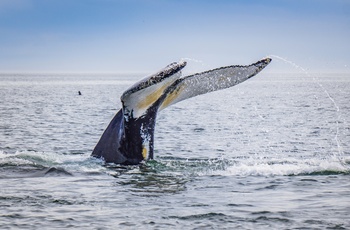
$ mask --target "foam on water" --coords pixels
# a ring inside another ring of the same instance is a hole
[[[173,158],[175,159],[160,158],[156,161],[152,161],[140,166],[126,167],[119,167],[112,164],[105,166],[101,160],[93,158],[86,154],[76,155],[68,155],[53,153],[48,153],[29,151],[16,152],[15,154],[6,154],[0,150],[0,166],[11,166],[16,167],[31,166],[34,170],[38,168],[60,168],[72,174],[95,173],[117,176],[121,173],[131,173],[135,170],[155,170],[160,173],[164,172],[172,174],[180,173],[195,176],[208,176],[213,175],[246,177],[244,176],[284,176],[310,174],[349,174],[349,160],[339,161],[339,158],[334,156],[326,159],[317,157],[306,159],[302,159],[292,158],[288,159],[270,158],[260,158],[253,157],[230,159],[221,158],[213,159],[189,159]]]
[[[88,154],[81,154],[69,155],[57,153],[49,152],[22,151],[18,151],[13,154],[7,154],[0,150],[0,167],[9,166],[13,169],[21,170],[21,167],[26,167],[25,173],[27,173],[28,167],[32,167],[32,172],[38,169],[49,168],[60,168],[72,174],[93,173],[105,173],[107,170],[103,165],[101,160],[95,158],[91,158]],[[29,176],[32,174],[28,174]]]
[[[278,163],[268,162],[258,162],[254,160],[250,162],[244,162],[228,167],[224,172],[223,170],[222,175],[248,176],[288,176],[292,175],[313,174],[321,174],[325,173],[336,174],[342,173],[347,174],[349,173],[348,169],[341,164],[337,159],[328,159],[327,161],[318,159],[298,160],[293,159],[292,161],[287,161]]]
[[[255,158],[237,159],[222,159],[194,160],[173,160],[164,162],[166,165],[168,170],[176,171],[199,176],[208,176],[213,175],[246,177],[247,176],[283,176],[317,174],[350,174],[349,166],[339,161],[338,157],[332,157],[325,159],[314,157],[316,158],[304,159],[295,159],[295,158],[280,160],[282,159],[259,159]]]

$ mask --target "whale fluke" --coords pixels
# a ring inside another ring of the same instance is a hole
[[[172,63],[153,75],[149,76],[135,84],[125,91],[121,97],[123,107],[114,117],[103,134],[92,152],[92,156],[104,159],[107,163],[126,164],[138,164],[144,160],[153,159],[153,147],[155,122],[158,111],[162,110],[171,105],[189,98],[210,92],[231,87],[240,83],[256,75],[271,62],[271,58],[266,58],[253,64],[245,66],[234,65],[215,69],[183,77],[181,75],[181,69],[185,67],[187,63],[183,61]]]

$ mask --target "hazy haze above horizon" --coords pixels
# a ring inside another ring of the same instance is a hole
[[[311,71],[341,71],[350,72],[350,47],[349,43],[350,33],[350,1],[342,0],[300,0],[234,1],[224,0],[214,1],[200,0],[180,1],[142,0],[138,1],[114,0],[49,0],[0,0],[0,72],[144,72],[156,70],[171,62],[181,59],[198,60],[207,68],[236,64],[249,64],[269,55],[276,55],[286,58]],[[284,68],[283,64],[274,61],[275,69]]]

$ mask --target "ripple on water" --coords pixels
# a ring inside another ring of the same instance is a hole
[[[160,113],[157,122],[155,138],[155,160],[138,166],[129,167],[104,164],[101,160],[90,158],[92,149],[113,116],[121,105],[115,102],[129,85],[118,80],[120,76],[101,77],[71,76],[62,77],[8,76],[6,82],[0,83],[1,108],[0,131],[0,224],[3,229],[62,228],[89,229],[131,228],[160,229],[288,229],[349,229],[349,177],[350,173],[349,142],[349,76],[327,76],[322,89],[309,78],[300,75],[277,75],[253,79],[233,89],[206,95],[174,105]],[[323,89],[328,91],[339,108],[338,111]],[[83,96],[77,96],[78,90],[82,92]]]

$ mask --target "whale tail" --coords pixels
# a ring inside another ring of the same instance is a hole
[[[255,63],[245,66],[236,65],[223,67],[184,77],[181,76],[181,69],[186,66],[186,62],[172,63],[157,73],[146,78],[135,84],[125,91],[121,97],[123,107],[112,120],[94,149],[92,155],[96,157],[102,157],[107,162],[111,162],[121,164],[137,164],[144,160],[153,159],[153,147],[155,123],[158,111],[183,100],[214,91],[231,87],[240,83],[256,75],[271,62],[271,58],[266,58]]]
[[[125,91],[121,97],[123,106],[114,117],[102,135],[91,155],[98,158],[103,158],[107,163],[126,164],[137,164],[146,159],[153,159],[153,153],[154,128],[158,108],[155,103],[163,93],[166,88],[182,75],[180,71],[186,64],[186,62],[181,62],[177,63],[172,63],[156,73],[145,78],[135,84]]]

